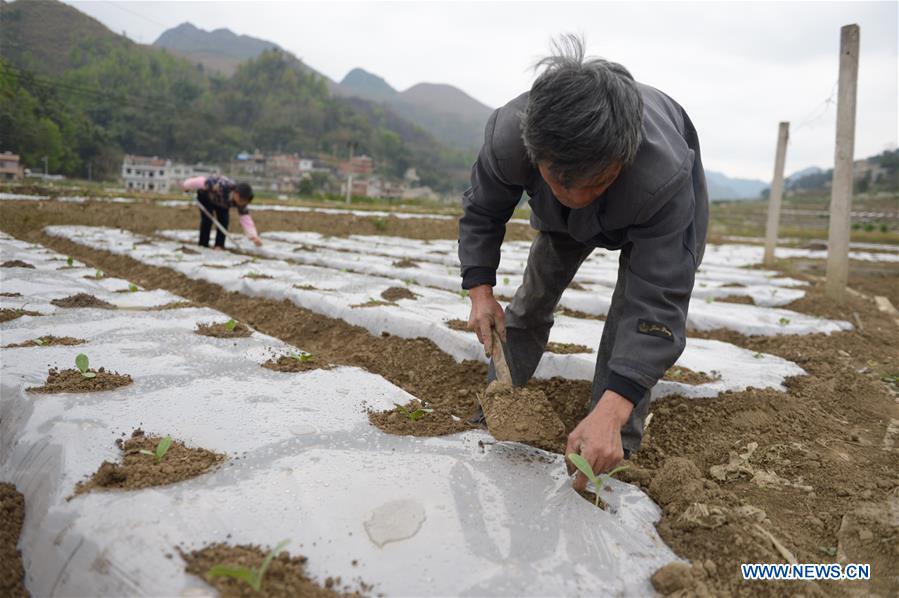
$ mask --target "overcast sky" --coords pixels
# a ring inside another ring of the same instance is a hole
[[[840,26],[854,22],[861,26],[861,44],[855,157],[862,158],[896,147],[899,125],[899,64],[897,60],[897,2],[631,2],[627,3],[579,2],[164,2],[127,1],[93,2],[68,0],[70,4],[138,42],[151,43],[166,29],[187,21],[206,30],[220,28],[273,41],[337,82],[356,66],[376,74],[401,91],[419,82],[451,83],[491,107],[498,107],[529,87],[535,75],[530,66],[548,51],[551,37],[567,31],[584,34],[589,53],[622,63],[641,81],[662,89],[685,107],[699,130],[705,167],[733,176],[771,180],[778,121],[791,120],[791,137],[787,157],[787,173],[812,165],[833,166],[835,123],[835,102]]]

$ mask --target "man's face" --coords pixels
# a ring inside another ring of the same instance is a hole
[[[549,186],[557,200],[565,206],[574,209],[584,208],[592,204],[615,180],[621,171],[622,167],[621,163],[617,162],[592,179],[571,187],[565,187],[553,176],[547,163],[543,162],[538,164],[538,171]]]

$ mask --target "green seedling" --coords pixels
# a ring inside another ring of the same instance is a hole
[[[575,453],[571,453],[567,455],[568,460],[578,468],[593,484],[595,492],[595,506],[599,507],[600,493],[602,486],[602,481],[596,476],[587,460],[579,454]],[[629,467],[630,466],[624,465],[614,468],[606,474],[611,477]]]
[[[757,359],[761,359],[763,358],[763,354],[760,352],[757,352],[753,353],[753,358]]]
[[[44,346],[48,343],[47,342],[46,340],[42,338],[37,338],[39,339],[34,339],[33,342],[38,346]]]
[[[510,284],[510,280],[508,277],[504,277],[503,279],[503,283],[504,285],[508,285]]]
[[[785,317],[781,317],[778,321],[779,325],[784,326],[788,325],[789,324],[791,320],[790,319]]]
[[[100,279],[104,277],[104,273],[103,271],[98,269],[97,271],[96,269],[95,276],[93,276],[97,279]]]
[[[81,353],[76,356],[75,364],[78,369],[83,377],[88,379],[96,377],[96,373],[89,371],[89,359],[86,354]]]
[[[71,267],[72,265],[73,267],[74,259],[72,256],[68,256],[67,259],[67,265]]]
[[[291,354],[293,358],[301,362],[310,362],[314,360],[313,354],[304,352],[299,353],[295,352]]]
[[[163,458],[170,448],[172,444],[172,439],[170,436],[166,436],[159,441],[156,447],[155,452],[142,449],[139,452],[143,454],[155,457],[157,463],[160,463]]]
[[[469,293],[469,291],[464,289],[459,291],[459,296],[464,299],[468,297]]]
[[[133,283],[129,283],[129,287],[128,287],[130,292],[136,292],[139,290],[137,285],[136,285]]]
[[[257,592],[261,591],[262,583],[265,574],[275,556],[289,543],[289,540],[284,540],[268,553],[260,567],[253,569],[241,566],[216,565],[210,568],[207,574],[207,578],[218,577],[228,577],[242,581],[249,585]]]
[[[236,328],[238,323],[237,322],[237,321],[233,319],[229,319],[229,321],[224,324],[225,329],[229,332],[233,332]]]
[[[425,408],[419,408],[414,410],[410,410],[404,406],[394,402],[397,411],[401,413],[411,421],[414,422],[421,418],[428,413],[433,412],[433,409]]]
[[[715,300],[715,298],[710,296],[705,299],[705,301],[706,303],[710,304],[714,302]]]
[[[373,224],[377,230],[382,231],[386,229],[387,225],[387,220],[382,217],[378,217],[373,220]]]

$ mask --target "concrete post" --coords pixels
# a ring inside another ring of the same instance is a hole
[[[844,302],[849,266],[848,256],[851,221],[851,209],[853,186],[853,168],[860,30],[857,24],[841,27],[840,57],[838,89],[835,161],[832,183],[826,276],[826,295],[839,303]]]
[[[347,184],[346,197],[345,201],[347,204],[351,204],[352,194],[353,170],[352,162],[353,158],[354,143],[350,142],[349,145],[349,167],[347,180]]]
[[[781,122],[779,125],[778,138],[774,171],[769,197],[764,258],[765,265],[772,266],[775,258],[775,248],[777,243],[784,179],[785,156],[789,133],[789,122]]]

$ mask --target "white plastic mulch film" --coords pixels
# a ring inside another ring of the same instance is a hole
[[[34,596],[213,595],[203,580],[186,574],[175,546],[194,549],[213,542],[270,546],[290,538],[289,552],[309,556],[308,572],[316,578],[362,579],[384,595],[583,595],[597,592],[627,596],[651,594],[650,574],[676,558],[653,530],[659,508],[636,488],[612,479],[603,494],[610,511],[599,510],[572,491],[561,457],[513,443],[492,443],[489,434],[478,430],[441,438],[390,437],[369,424],[366,409],[387,409],[412,397],[377,375],[347,367],[288,374],[259,367],[270,356],[298,350],[260,333],[235,340],[194,335],[197,322],[226,322],[226,315],[203,307],[153,311],[144,308],[179,300],[166,292],[131,291],[128,281],[104,277],[49,250],[0,235],[0,259],[25,261],[36,268],[0,268],[3,293],[2,306],[45,314],[20,317],[0,325],[3,345],[18,344],[49,334],[86,339],[86,345],[3,348],[0,411],[0,480],[13,482],[26,497],[26,519],[21,541],[28,589]],[[226,453],[229,461],[212,472],[178,484],[135,491],[96,491],[69,499],[77,482],[94,473],[104,460],[117,461],[121,454],[113,441],[139,427],[150,435],[169,435],[189,445]],[[25,389],[44,383],[48,367],[69,368],[80,351],[90,356],[91,365],[131,375],[133,384],[108,392],[33,395]],[[115,310],[57,308],[49,302],[82,291],[121,307]],[[142,246],[176,260],[170,247]],[[203,259],[236,260],[233,255],[204,253]]]
[[[359,243],[355,240],[330,239],[310,234],[301,237],[308,243],[268,240],[258,251],[272,259],[190,248],[188,253],[181,248],[192,238],[187,231],[165,233],[185,243],[150,238],[117,229],[67,226],[46,228],[47,232],[87,246],[129,256],[144,263],[171,268],[191,278],[215,283],[230,291],[267,298],[290,300],[297,305],[365,328],[375,336],[385,332],[405,338],[426,337],[457,359],[484,359],[483,350],[473,333],[449,328],[447,321],[468,319],[469,301],[458,293],[424,285],[438,282],[438,269],[446,276],[452,268],[426,259],[450,261],[445,242],[427,243],[406,239],[386,238],[369,239],[368,252],[346,246],[344,251],[323,249],[309,243],[316,240],[333,245]],[[784,377],[805,374],[797,365],[778,357],[754,352],[721,341],[690,339],[677,365],[709,374],[713,381],[696,385],[664,379],[652,390],[654,398],[676,393],[692,397],[710,397],[727,390],[741,390],[750,387],[782,389]],[[591,380],[595,370],[595,349],[602,334],[603,321],[557,315],[550,341],[581,345],[589,352],[569,354],[544,353],[536,376]],[[727,304],[732,308],[743,308],[741,325],[762,329],[806,331],[815,326],[824,330],[837,329],[843,324],[789,311],[747,305]],[[381,293],[394,286],[410,290],[414,298],[383,302]],[[597,283],[592,291],[565,291],[592,296],[594,304],[607,300],[612,291]],[[791,317],[791,326],[778,325],[777,318]],[[402,267],[401,259],[416,261],[416,267]],[[430,279],[418,280],[426,269],[435,275]],[[585,271],[601,271],[602,265],[591,264]],[[308,261],[319,265],[307,265],[293,261]],[[288,236],[275,232],[272,237]],[[274,258],[280,255],[292,261]]]

